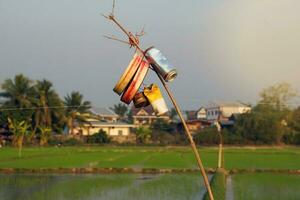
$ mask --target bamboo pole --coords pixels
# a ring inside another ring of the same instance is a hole
[[[197,163],[198,166],[203,177],[206,188],[210,198],[210,200],[214,200],[213,194],[210,185],[208,178],[206,173],[201,159],[198,151],[191,134],[188,128],[184,119],[177,103],[170,90],[168,86],[164,80],[157,71],[153,68],[153,71],[156,73],[165,89],[169,97],[172,102],[181,121],[185,130],[185,133],[188,138],[190,142],[191,147],[195,156]],[[125,29],[116,19],[113,14],[112,14],[108,16],[102,15],[106,18],[113,21],[128,37],[129,39],[136,48],[138,50],[142,53],[144,54],[146,53],[142,50],[137,42],[136,38]]]
[[[167,93],[173,104],[182,123],[185,130],[185,133],[189,140],[193,151],[196,158],[197,163],[203,177],[206,188],[210,198],[210,200],[214,200],[213,194],[205,170],[203,166],[203,164],[196,146],[189,130],[184,119],[177,103],[170,90],[168,86],[162,77],[155,71],[163,85]]]

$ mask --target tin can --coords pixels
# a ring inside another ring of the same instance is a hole
[[[138,69],[139,66],[143,58],[144,57],[140,54],[138,54],[136,53],[131,61],[125,71],[120,78],[118,82],[115,86],[113,90],[115,92],[119,95],[121,95],[129,84]]]
[[[150,104],[148,100],[143,93],[144,92],[140,92],[136,93],[136,94],[133,99],[134,106],[137,108],[145,107],[149,105]]]
[[[168,61],[166,57],[162,54],[160,50],[159,50],[154,47],[149,47],[145,52],[145,56],[148,61],[151,65],[151,66],[155,68],[156,71],[162,76],[164,80],[168,82],[173,80],[176,78],[177,74],[177,72],[173,67]]]
[[[142,60],[138,68],[138,69],[133,78],[125,90],[122,96],[121,97],[121,101],[127,104],[131,104],[130,103],[133,99],[135,95],[138,91],[147,73],[149,68],[149,64],[148,61],[144,60]]]
[[[168,112],[168,109],[166,104],[164,100],[160,90],[158,86],[156,84],[152,84],[148,87],[144,88],[144,94],[147,98],[151,105],[155,113],[159,116],[164,114]]]

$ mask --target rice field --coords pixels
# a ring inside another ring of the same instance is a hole
[[[256,173],[252,174],[236,174],[232,176],[234,199],[247,200],[296,200],[300,199],[300,175],[286,174],[262,173]]]
[[[162,169],[166,168],[171,169],[197,169],[195,160],[190,147],[66,147],[58,148],[52,147],[40,148],[37,147],[33,148],[24,148],[22,155],[19,159],[16,148],[0,148],[0,168],[26,168],[30,169],[47,168],[79,168],[90,167],[101,168],[105,167],[120,168],[149,168]],[[292,147],[287,148],[225,148],[225,167],[227,170],[234,169],[262,169],[285,170],[295,170],[300,169],[300,148]],[[199,149],[205,168],[215,168],[217,165],[217,148],[208,147]]]
[[[36,174],[34,175],[18,174],[12,175],[0,175],[0,200],[54,200],[82,200],[80,199],[89,200],[129,200],[150,200],[154,199],[175,200],[180,200],[184,199],[191,200],[201,199],[205,192],[203,184],[198,174],[170,174],[148,175],[129,174],[91,175],[82,174],[78,175],[58,175]]]
[[[114,200],[136,199],[143,200],[158,199],[191,200],[203,198],[205,191],[201,176],[197,173],[145,174],[69,174],[61,173],[57,174],[36,173],[32,174],[16,173],[10,174],[0,173],[0,200],[54,199],[63,200],[90,200],[107,199]],[[82,146],[80,147],[50,147],[40,148],[36,147],[24,148],[22,157],[18,157],[17,149],[8,147],[0,148],[0,170],[11,169],[28,169],[52,169],[54,173],[59,169],[101,168],[132,169],[198,169],[190,147],[129,147],[95,146]],[[227,200],[296,200],[300,199],[300,175],[291,174],[291,170],[295,172],[300,170],[300,148],[294,147],[269,147],[261,148],[247,147],[241,148],[228,146],[225,150],[225,168],[235,173],[227,177],[225,196]],[[198,148],[205,167],[215,169],[217,165],[217,147]],[[218,190],[220,180],[211,185]],[[224,191],[220,191],[220,196],[224,196]],[[265,173],[266,169],[273,173]]]

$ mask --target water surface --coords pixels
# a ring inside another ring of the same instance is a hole
[[[205,189],[200,175],[198,174],[167,174],[151,175],[129,174],[109,174],[111,175],[87,174],[74,175],[68,174],[32,174],[14,174],[12,175],[0,174],[0,200],[7,200],[79,200],[128,200],[148,200],[152,199],[173,200],[199,200],[204,195]]]

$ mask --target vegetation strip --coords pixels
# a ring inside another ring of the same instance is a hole
[[[210,183],[214,197],[217,200],[225,200],[226,188],[226,170],[222,169],[217,169],[216,173],[213,176]],[[202,200],[209,200],[209,196],[207,192]]]
[[[0,173],[57,173],[65,173],[86,174],[90,173],[101,174],[125,173],[150,174],[154,174],[177,173],[196,173],[200,171],[197,169],[169,169],[147,168],[98,168],[86,167],[84,168],[32,168],[34,169],[26,168],[0,168]],[[230,174],[262,173],[266,173],[287,174],[296,174],[300,175],[300,170],[284,170],[264,169],[236,169],[232,170],[225,171]],[[212,168],[206,168],[206,172],[212,174],[219,171]]]
[[[0,173],[69,173],[82,174],[93,173],[97,174],[97,173],[101,174],[122,173],[127,173],[148,174],[156,174],[175,173],[192,173],[199,172],[199,170],[197,169],[167,169],[145,168],[136,169],[130,168],[39,168],[35,169],[21,168],[0,168]],[[213,169],[207,169],[206,172],[209,173],[213,173],[216,171]]]

